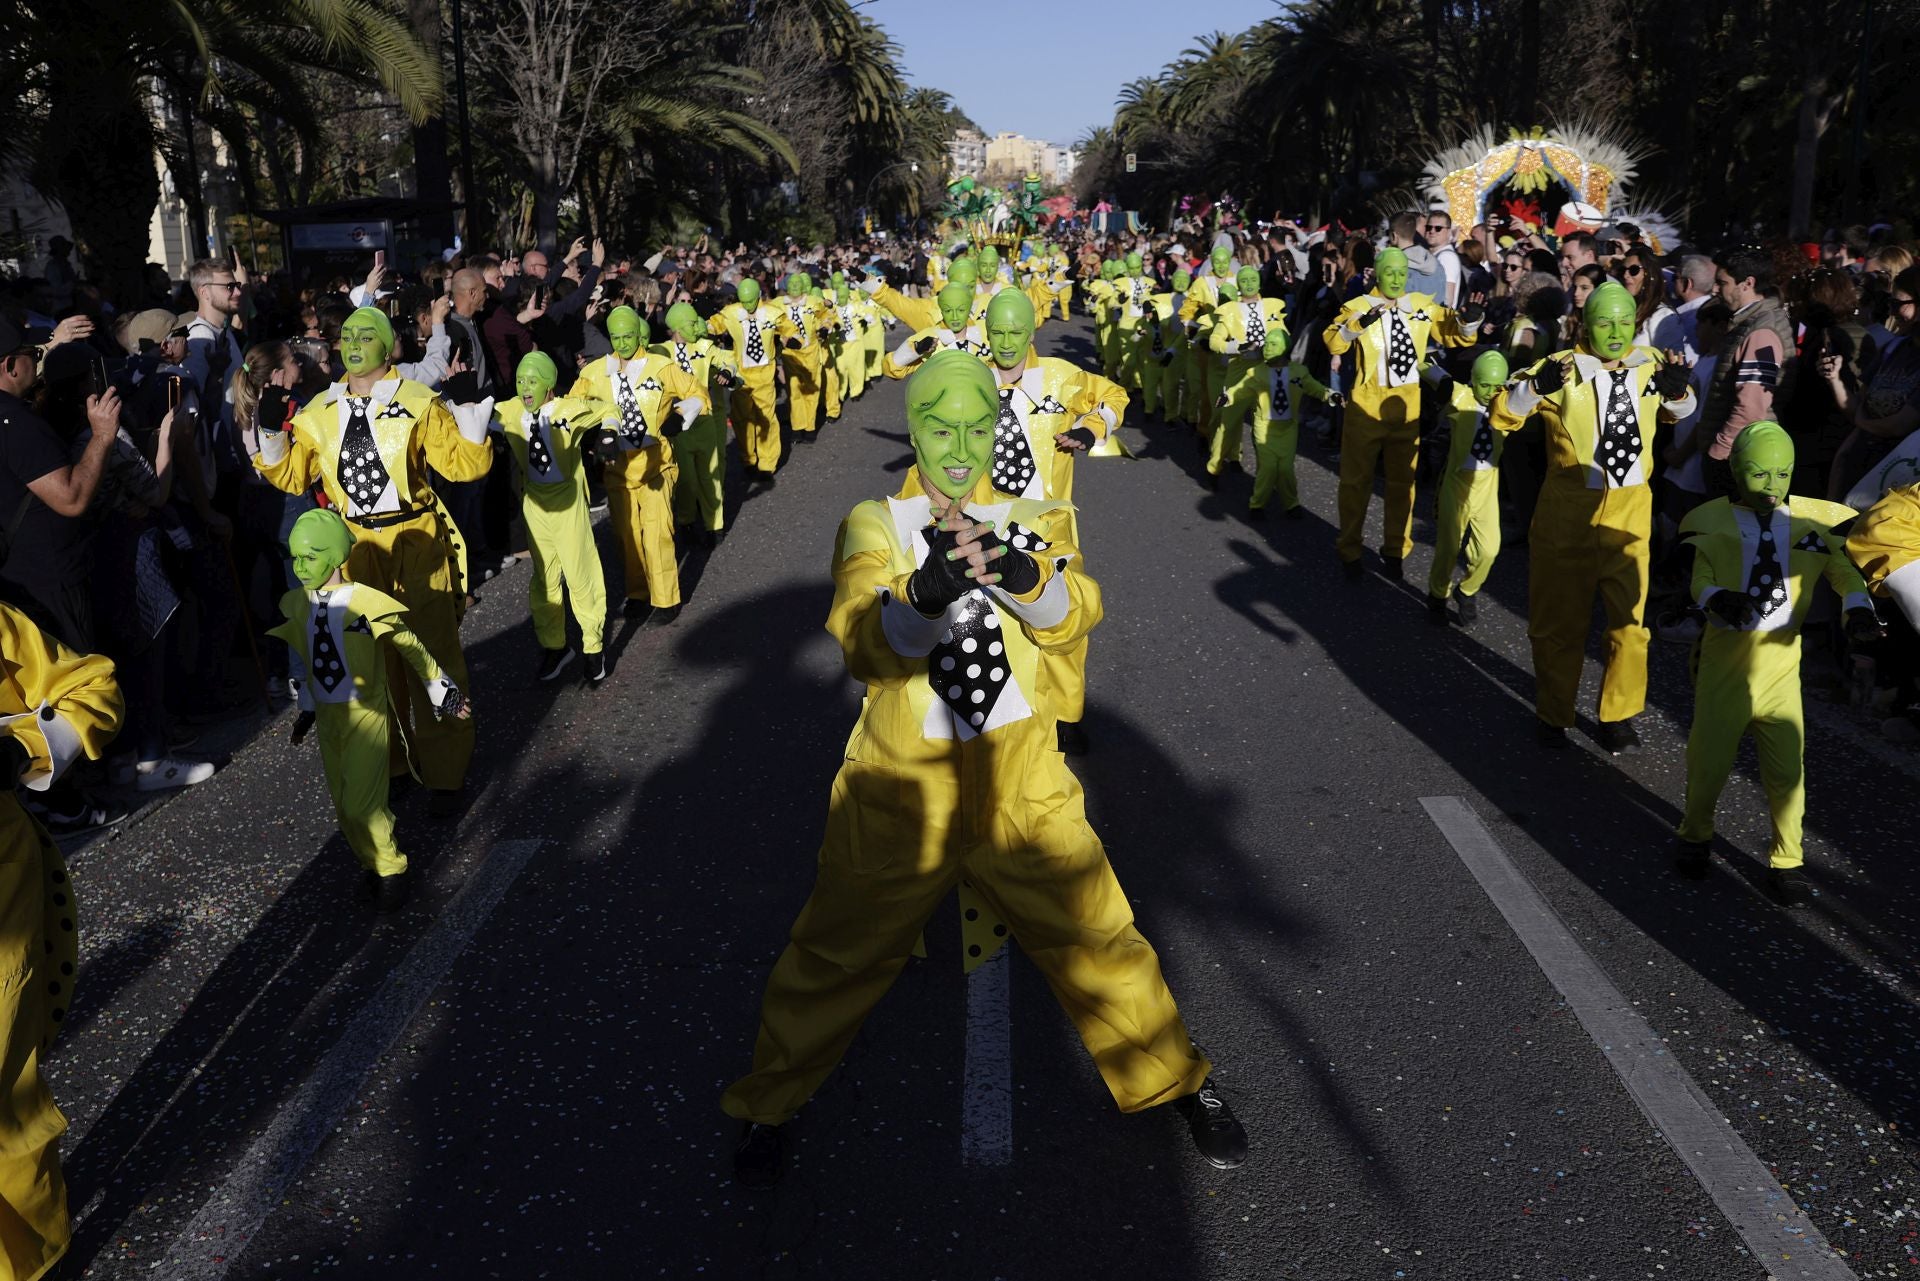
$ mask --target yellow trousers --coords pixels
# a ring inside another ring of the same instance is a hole
[[[786,372],[789,412],[789,425],[794,433],[809,433],[817,430],[824,379],[825,354],[820,344],[799,351],[782,349],[781,358]]]
[[[1060,319],[1065,320],[1070,318],[1071,313],[1070,308],[1074,287],[1069,283],[1054,295]]]
[[[1501,545],[1498,498],[1499,470],[1455,471],[1447,472],[1438,497],[1435,550],[1428,586],[1430,596],[1445,598],[1454,592],[1453,571],[1464,539],[1467,571],[1457,587],[1461,595],[1471,597],[1478,593],[1488,577]]]
[[[463,691],[471,688],[459,635],[459,599],[447,541],[438,512],[430,512],[405,523],[378,530],[352,524],[355,540],[347,562],[347,577],[393,596],[407,608],[407,624],[440,666],[445,677]],[[436,720],[420,679],[398,654],[387,647],[387,683],[390,706],[390,748],[390,773],[397,775],[410,771],[428,788],[456,791],[463,785],[476,738],[473,718]]]
[[[78,917],[65,864],[52,838],[9,791],[0,794],[0,961],[9,977],[0,987],[0,1253],[0,1277],[25,1281],[45,1275],[67,1251],[71,1238],[66,1189],[59,1159],[59,1139],[68,1127],[43,1076],[42,1061],[70,1005],[77,966]]]
[[[629,469],[618,481],[610,472],[607,487],[609,513],[622,551],[626,599],[640,599],[644,596],[654,607],[665,608],[680,604],[681,598],[673,532],[672,495],[679,468],[665,443],[639,452],[647,457],[647,467]]]
[[[1542,490],[1530,530],[1529,581],[1530,635],[1536,679],[1538,717],[1550,725],[1571,728],[1595,595],[1599,597],[1605,619],[1606,658],[1598,710],[1599,720],[1610,722],[1630,718],[1645,708],[1648,632],[1643,623],[1649,580],[1650,488],[1645,485],[1602,491],[1583,488],[1576,468],[1549,477]]]
[[[751,1072],[726,1090],[721,1106],[731,1116],[775,1125],[786,1121],[822,1084],[908,959],[927,919],[964,876],[1048,980],[1122,1112],[1136,1111],[1192,1093],[1211,1069],[1192,1044],[1150,945],[1135,926],[1128,901],[1085,814],[1082,790],[1045,733],[1028,732],[1008,744],[1000,733],[961,745],[939,766],[906,771],[875,763],[846,760],[834,782],[814,888],[767,983]]]
[[[874,318],[861,335],[860,341],[865,379],[869,383],[883,377],[883,364],[886,354],[886,328],[884,322]]]
[[[1143,414],[1156,414],[1164,420],[1174,417],[1173,402],[1180,362],[1177,352],[1165,366],[1152,350],[1151,342],[1147,342],[1140,369],[1142,384],[1141,404]]]
[[[1239,461],[1243,440],[1243,425],[1250,412],[1257,424],[1266,422],[1271,406],[1269,371],[1263,361],[1234,358],[1222,369],[1219,395],[1214,398],[1214,415],[1210,434],[1209,473],[1217,475],[1227,464]]]
[[[357,702],[315,704],[315,726],[327,784],[341,833],[361,865],[383,877],[406,872],[409,860],[397,847],[394,837],[395,818],[389,806],[388,727],[385,710]]]
[[[830,394],[830,416],[835,416],[844,411],[844,405],[865,393],[867,382],[864,345],[857,341],[848,339],[832,350],[831,373],[837,395]]]
[[[1111,315],[1103,327],[1097,327],[1097,341],[1101,355],[1103,375],[1110,381],[1119,382],[1121,375],[1121,357],[1118,320]]]
[[[1209,393],[1210,371],[1217,366],[1211,355],[1201,347],[1193,346],[1187,352],[1182,380],[1182,419],[1204,435],[1211,424],[1213,396],[1217,394],[1217,386]]]
[[[1269,404],[1254,421],[1253,436],[1257,467],[1249,508],[1260,511],[1277,492],[1282,512],[1299,507],[1295,464],[1298,440],[1298,418],[1271,419]],[[1270,391],[1265,395],[1270,402]]]
[[[1366,515],[1371,501],[1376,465],[1384,463],[1385,479],[1384,527],[1381,548],[1382,557],[1403,559],[1411,549],[1411,524],[1419,437],[1417,421],[1388,425],[1368,415],[1349,400],[1343,425],[1338,506],[1340,526],[1336,550],[1344,563],[1360,559]]]
[[[1145,318],[1128,316],[1123,306],[1116,308],[1115,341],[1119,376],[1112,381],[1118,381],[1129,391],[1138,392],[1141,388],[1142,345],[1135,339]]]
[[[724,528],[725,424],[720,416],[709,414],[698,418],[693,426],[674,438],[673,445],[678,474],[673,491],[674,523],[679,526],[697,526],[716,533]]]
[[[773,367],[769,365],[741,371],[730,401],[730,413],[734,433],[740,447],[744,466],[749,470],[772,472],[778,468],[782,452],[781,439],[776,413],[776,393]]]
[[[1804,725],[1800,673],[1801,649],[1798,631],[1740,632],[1709,625],[1698,646],[1694,716],[1687,747],[1687,789],[1684,815],[1678,834],[1682,840],[1705,843],[1713,840],[1715,807],[1732,769],[1741,737],[1749,733],[1754,737],[1761,781],[1768,797],[1773,833],[1768,862],[1775,868],[1797,868],[1804,863],[1802,836],[1805,807]]]
[[[549,651],[566,647],[566,604],[570,604],[582,637],[582,652],[591,655],[602,651],[606,617],[604,572],[593,536],[585,482],[582,476],[576,485],[529,486],[522,504],[532,562],[528,599],[537,642]]]

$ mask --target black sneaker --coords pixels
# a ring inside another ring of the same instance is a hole
[[[1711,842],[1697,842],[1677,840],[1674,852],[1674,869],[1680,875],[1688,879],[1704,879],[1711,874]]]
[[[1388,579],[1395,582],[1404,581],[1404,558],[1382,556],[1382,573]]]
[[[1085,756],[1090,746],[1087,734],[1078,722],[1056,721],[1057,749],[1065,755],[1074,756]]]
[[[1266,521],[1266,510],[1264,506],[1250,506],[1248,512],[1248,521],[1259,523]]]
[[[1173,1101],[1186,1119],[1195,1147],[1211,1166],[1220,1169],[1235,1169],[1245,1162],[1248,1152],[1248,1140],[1244,1129],[1208,1078],[1197,1092]]]
[[[372,903],[377,899],[381,878],[373,869],[364,869],[356,887],[355,900],[362,903]]]
[[[1289,520],[1301,520],[1305,518],[1306,514],[1303,506],[1297,505],[1287,509],[1285,512],[1285,518]]]
[[[609,674],[604,651],[585,656],[585,675],[587,683],[590,687],[597,687],[605,681]]]
[[[1351,583],[1358,583],[1364,580],[1364,567],[1360,560],[1342,561],[1342,572],[1346,580]]]
[[[542,682],[552,681],[560,675],[576,656],[576,652],[571,646],[555,650],[543,650],[543,656],[538,672],[538,679]]]
[[[1477,620],[1477,605],[1473,596],[1456,591],[1454,598],[1461,625],[1470,625]]]
[[[1570,744],[1566,729],[1549,724],[1536,718],[1534,725],[1537,744],[1542,747],[1555,750],[1563,750],[1569,748]]]
[[[1447,602],[1447,598],[1430,594],[1426,597],[1426,612],[1427,620],[1430,624],[1441,627],[1447,626],[1449,622]]]
[[[1604,749],[1614,756],[1635,754],[1641,750],[1641,741],[1630,719],[1613,722],[1599,722],[1597,740]]]
[[[410,875],[406,871],[397,874],[379,877],[374,902],[375,910],[382,913],[395,911],[404,906],[410,896]]]
[[[129,808],[116,802],[83,799],[76,811],[62,812],[40,808],[29,802],[28,809],[54,837],[75,836],[120,823],[130,814]]]
[[[679,618],[682,607],[679,603],[671,606],[653,608],[651,620],[652,625],[660,627],[670,626]]]
[[[1801,868],[1772,868],[1768,877],[1768,888],[1774,900],[1784,906],[1793,907],[1804,905],[1810,896],[1812,885]]]
[[[652,609],[650,601],[642,598],[628,598],[621,609],[623,617],[630,620],[643,619]]]
[[[458,816],[464,807],[465,798],[464,789],[436,789],[431,790],[428,809],[429,817],[435,820],[442,821]]]
[[[779,1181],[785,1166],[785,1143],[783,1127],[746,1121],[743,1125],[733,1155],[734,1179],[742,1186],[759,1189],[769,1188]]]

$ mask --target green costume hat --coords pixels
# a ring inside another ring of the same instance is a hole
[[[288,548],[296,578],[304,588],[315,589],[325,583],[348,559],[354,539],[350,529],[338,512],[327,508],[317,508],[300,515],[290,530]]]
[[[666,313],[665,320],[670,332],[683,335],[689,340],[700,334],[704,327],[698,312],[690,303],[682,301],[671,306]]]

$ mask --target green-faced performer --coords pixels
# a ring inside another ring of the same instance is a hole
[[[1481,352],[1472,365],[1468,383],[1453,385],[1449,409],[1450,432],[1447,459],[1437,504],[1435,551],[1428,584],[1429,620],[1442,626],[1448,621],[1447,598],[1455,597],[1461,623],[1471,625],[1477,618],[1476,596],[1490,573],[1501,546],[1498,497],[1499,470],[1505,437],[1492,427],[1491,405],[1509,377],[1509,365],[1500,351]],[[1464,541],[1467,572],[1456,588],[1452,575]],[[1428,376],[1437,382],[1445,379],[1436,362]]]

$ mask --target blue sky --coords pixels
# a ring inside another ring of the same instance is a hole
[[[912,84],[945,90],[990,135],[1003,129],[1068,145],[1091,125],[1109,123],[1120,87],[1134,78],[1155,73],[1199,37],[1214,30],[1240,31],[1278,12],[1275,0],[1206,0],[1189,5],[1173,0],[1099,0],[1095,3],[1064,3],[1060,0],[960,0],[871,0],[859,8],[885,28],[902,50],[902,62]]]

